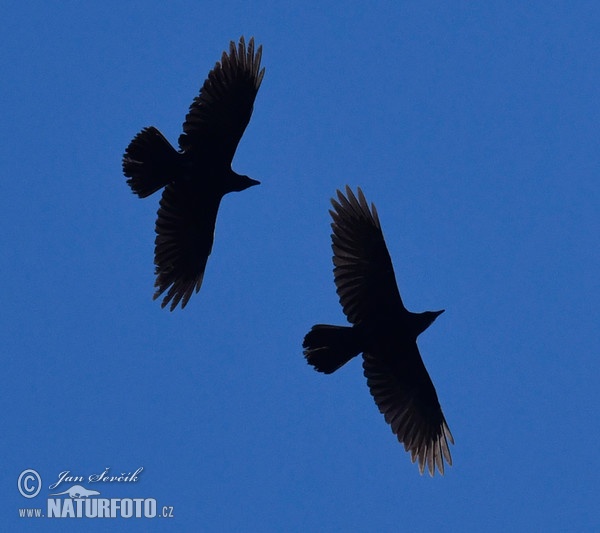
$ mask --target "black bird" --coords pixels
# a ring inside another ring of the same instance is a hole
[[[316,324],[305,337],[303,343],[305,359],[319,372],[332,373],[358,354],[363,353],[363,369],[371,394],[393,432],[411,455],[412,462],[418,459],[419,469],[422,475],[427,464],[430,475],[434,475],[436,464],[440,474],[444,472],[444,457],[448,464],[452,465],[448,442],[454,441],[441,409],[435,389],[421,358],[416,342],[417,338],[443,311],[416,313],[409,312],[404,306],[399,293],[390,257],[385,242],[375,206],[370,209],[360,188],[356,197],[347,185],[346,196],[337,190],[338,201],[332,199],[332,242],[335,283],[343,310],[352,327]]]
[[[123,171],[132,190],[142,199],[164,187],[155,228],[155,299],[168,290],[161,304],[163,308],[170,302],[171,312],[180,302],[184,309],[194,291],[199,291],[213,243],[215,223],[220,202],[225,194],[246,189],[261,182],[235,172],[230,168],[235,151],[252,114],[254,101],[264,75],[264,69],[260,69],[262,46],[255,50],[253,37],[247,45],[242,36],[237,46],[231,41],[228,55],[225,51],[221,59],[210,72],[199,93],[191,105],[178,141],[180,150],[176,151],[156,127],[146,127],[132,140],[123,157]]]

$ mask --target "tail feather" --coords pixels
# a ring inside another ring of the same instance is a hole
[[[303,342],[304,354],[308,363],[314,367],[317,371],[329,374],[335,371],[361,352],[355,330],[351,327],[336,326],[319,324],[312,327],[312,328],[305,337]]]
[[[178,159],[179,153],[174,149],[166,138],[155,127],[148,127],[139,132],[130,143],[125,152],[122,163],[124,175],[128,177],[127,182],[133,192],[141,198],[147,197],[170,183],[176,176],[179,163]]]

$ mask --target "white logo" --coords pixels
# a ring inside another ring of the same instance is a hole
[[[62,492],[50,494],[50,496],[68,494],[72,498],[86,498],[92,496],[100,495],[100,492],[94,490],[90,490],[85,488],[80,485],[75,485]]]
[[[159,506],[155,498],[147,497],[105,497],[100,495],[122,484],[137,484],[144,468],[140,467],[133,471],[120,471],[112,474],[107,466],[102,472],[88,475],[73,475],[68,469],[59,473],[57,481],[49,485],[46,489],[59,491],[47,494],[45,510],[40,504],[35,508],[19,508],[19,517],[24,518],[60,519],[71,518],[78,519],[85,518],[144,518],[148,519],[161,518],[174,518],[174,507],[169,505]],[[42,478],[36,470],[26,469],[19,474],[17,485],[21,496],[30,499],[36,497],[42,489]],[[85,487],[83,483],[95,488],[103,487],[101,491]]]

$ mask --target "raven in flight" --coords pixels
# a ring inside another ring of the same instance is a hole
[[[344,313],[352,326],[315,325],[304,338],[303,347],[307,362],[320,372],[331,374],[358,354],[363,353],[363,367],[368,386],[376,404],[398,439],[411,454],[412,463],[418,459],[419,469],[422,475],[427,464],[430,475],[434,475],[436,464],[440,473],[444,474],[444,457],[448,464],[452,465],[448,442],[454,441],[441,409],[435,389],[421,358],[416,342],[418,335],[428,328],[443,311],[416,313],[409,312],[404,306],[399,293],[390,257],[386,246],[375,206],[369,207],[362,191],[358,187],[358,199],[347,185],[345,197],[338,189],[338,200],[332,199],[332,242],[335,284]]]
[[[226,193],[244,190],[261,182],[235,172],[230,168],[235,151],[252,114],[254,101],[264,75],[264,69],[260,69],[262,46],[255,50],[253,37],[247,45],[242,36],[237,47],[232,40],[228,54],[224,52],[221,59],[210,72],[199,93],[191,105],[178,141],[180,150],[176,151],[156,127],[147,127],[135,136],[127,148],[123,157],[123,171],[133,192],[143,199],[164,187],[156,220],[155,259],[156,290],[154,300],[168,290],[161,304],[163,308],[170,302],[171,311],[180,303],[184,309],[194,291],[199,291],[213,243],[216,218],[221,199]]]

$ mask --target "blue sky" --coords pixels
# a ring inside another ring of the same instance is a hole
[[[598,530],[599,357],[598,348],[600,157],[600,9],[596,2],[392,2],[304,3],[288,8],[275,2],[10,2],[4,8],[0,51],[3,141],[0,145],[3,301],[0,325],[3,342],[2,402],[4,413],[1,519],[8,531],[128,530],[133,531],[585,531]],[[443,477],[420,476],[372,401],[358,359],[331,376],[317,374],[303,362],[301,338],[315,322],[346,323],[333,286],[328,201],[345,184],[360,187],[377,206],[404,302],[412,311],[447,309],[420,339],[421,350],[457,444],[451,448],[454,464]],[[183,311],[168,312],[152,301],[154,223],[159,196],[142,201],[132,195],[121,172],[121,153],[141,127],[155,125],[175,144],[188,106],[222,51],[242,34],[263,44],[266,73],[249,126],[234,159],[234,169],[260,180],[262,185],[223,199],[203,287]],[[43,507],[60,471],[87,477],[109,467],[112,474],[144,469],[136,483],[102,484],[103,498],[155,498],[160,506],[173,506],[174,519],[19,519],[18,508]],[[20,472],[34,468],[43,478],[38,497],[25,500],[16,488]]]

